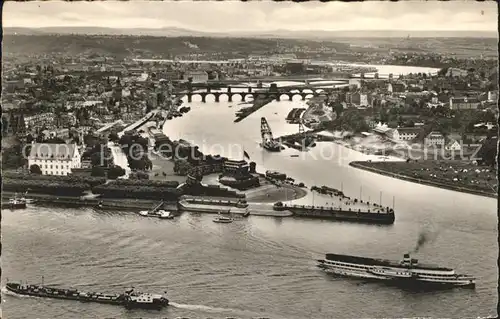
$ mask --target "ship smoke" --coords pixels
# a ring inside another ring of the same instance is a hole
[[[436,239],[438,234],[437,230],[427,228],[420,231],[418,239],[415,247],[412,252],[412,253],[416,253],[417,252],[423,247],[427,244],[431,243]]]

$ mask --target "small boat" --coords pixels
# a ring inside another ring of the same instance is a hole
[[[169,211],[160,210],[157,214],[160,219],[173,219],[174,217],[174,215]]]
[[[220,212],[219,212],[217,217],[215,218],[214,218],[213,222],[218,223],[231,223],[235,220],[231,217],[222,216]]]
[[[26,201],[21,199],[11,198],[8,203],[8,207],[12,209],[23,209],[27,207]]]
[[[148,217],[150,216],[149,211],[140,211],[139,213],[141,216]]]
[[[11,209],[25,209],[27,206],[27,202],[25,198],[20,198],[17,193],[16,193],[13,198],[10,198],[9,201],[6,206]]]
[[[290,157],[294,157],[295,158],[300,156],[296,154],[292,155],[290,155]]]

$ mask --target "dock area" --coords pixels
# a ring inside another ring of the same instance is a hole
[[[277,202],[273,205],[273,209],[279,211],[290,211],[295,217],[318,218],[356,222],[380,224],[393,224],[395,220],[395,216],[393,208],[383,206],[377,203],[360,200],[347,196],[340,190],[325,186],[320,187],[312,186],[310,192],[315,192],[322,196],[325,201],[323,205],[299,205],[285,202]]]
[[[179,208],[182,212],[190,212],[207,213],[211,213],[215,214],[220,213],[230,213],[238,215],[243,215],[247,213],[247,209],[229,205],[222,203],[219,204],[215,203],[211,204],[207,203],[208,204],[196,203],[191,203],[185,200],[182,200],[178,202]]]
[[[289,217],[293,215],[290,211],[278,211],[273,209],[273,205],[270,203],[250,203],[246,204],[246,207],[239,207],[234,203],[228,204],[227,200],[220,201],[216,200],[205,199],[203,203],[197,203],[189,202],[182,198],[179,202],[179,210],[185,212],[209,213],[213,214],[222,213],[230,213],[238,215],[243,215],[247,214],[257,216],[284,217]]]
[[[233,198],[215,197],[192,196],[184,196],[179,200],[191,204],[208,205],[227,206],[231,206],[240,208],[244,208],[248,207],[248,203],[246,201]]]

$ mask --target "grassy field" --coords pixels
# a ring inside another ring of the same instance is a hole
[[[372,171],[377,173],[424,184],[465,192],[474,193],[480,195],[496,197],[497,193],[497,170],[491,167],[474,165],[467,161],[430,161],[404,162],[352,162],[351,166]]]
[[[151,160],[153,165],[153,169],[149,173],[149,179],[152,180],[164,181],[167,180],[177,181],[180,183],[184,183],[186,180],[186,176],[179,176],[174,173],[174,164],[172,160],[168,160],[157,156],[151,156]]]

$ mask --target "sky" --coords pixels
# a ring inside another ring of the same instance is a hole
[[[438,1],[409,1],[389,2],[369,1],[352,3],[338,2],[324,3],[318,2],[294,3],[265,1],[255,2],[226,1],[222,2],[208,1],[131,1],[126,2],[105,1],[93,2],[84,2],[32,1],[28,2],[6,1],[3,6],[3,26],[35,28],[41,27],[84,26],[122,28],[151,28],[174,27],[211,32],[289,30],[320,30],[331,31],[354,30],[400,30],[423,31],[497,31],[497,6],[495,2],[457,1],[444,2]]]

